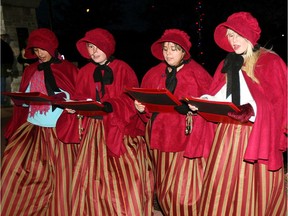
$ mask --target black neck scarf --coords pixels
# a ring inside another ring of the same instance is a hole
[[[167,65],[165,72],[166,74],[166,80],[165,85],[168,90],[172,93],[174,93],[175,89],[177,85],[177,79],[176,77],[177,69],[182,66],[182,65],[187,63],[190,60],[182,60],[180,64],[176,66],[172,66],[168,64]]]
[[[45,85],[47,92],[48,95],[51,96],[55,95],[55,92],[60,92],[60,90],[56,83],[56,82],[55,78],[51,69],[51,64],[54,63],[56,64],[61,63],[61,60],[58,59],[54,57],[53,57],[49,60],[51,61],[40,63],[38,66],[38,70],[40,71],[44,70],[44,79]],[[52,110],[53,112],[56,108],[57,107],[52,105]]]
[[[106,63],[101,65],[98,63],[93,62],[95,61],[90,61],[93,63],[97,65],[97,66],[94,71],[93,78],[94,76],[94,82],[100,82],[101,84],[101,90],[102,98],[105,93],[105,85],[107,85],[112,84],[114,79],[112,69],[107,65],[114,60],[114,57],[112,56],[105,62]],[[99,101],[100,101],[100,97],[99,92],[96,88],[96,100]],[[103,70],[103,74],[102,72]]]
[[[45,86],[47,90],[48,95],[51,96],[55,95],[55,92],[60,92],[60,90],[57,85],[56,82],[55,78],[51,69],[51,64],[53,63],[57,64],[62,62],[58,59],[54,57],[52,57],[50,61],[41,63],[38,66],[38,70],[40,71],[44,70],[44,78]]]
[[[177,69],[183,65],[188,63],[191,60],[189,59],[187,60],[182,60],[180,64],[176,66],[172,66],[166,63],[167,65],[166,69],[165,70],[166,76],[165,87],[173,94],[177,85],[177,79],[176,77]],[[158,114],[159,113],[157,113],[153,113],[151,117],[151,118],[152,123]]]
[[[231,94],[232,98],[232,102],[236,105],[240,105],[240,86],[239,75],[239,71],[243,65],[244,59],[242,56],[242,55],[234,53],[229,53],[226,58],[225,58],[223,67],[221,72],[227,74],[227,87],[226,98]]]

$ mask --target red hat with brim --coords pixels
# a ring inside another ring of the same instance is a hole
[[[77,40],[76,46],[80,54],[85,58],[90,59],[91,57],[88,52],[86,44],[88,43],[92,43],[93,44],[105,53],[108,59],[115,51],[115,48],[116,44],[115,40],[112,34],[108,31],[104,29],[98,28],[86,32],[85,36],[78,41]]]
[[[34,53],[33,48],[39,48],[47,51],[51,56],[56,57],[56,51],[59,45],[58,40],[55,34],[50,29],[44,28],[38,28],[40,29],[33,30],[30,34],[27,41],[27,45],[25,49],[25,53],[24,56],[28,59],[32,59],[37,58],[37,55]]]
[[[186,52],[184,58],[186,60],[190,58],[190,54],[189,52],[192,45],[190,41],[190,38],[187,33],[178,29],[169,29],[164,32],[160,39],[153,43],[151,47],[151,51],[153,56],[160,60],[164,60],[162,43],[163,44],[165,42],[172,42],[182,47],[185,51]]]
[[[261,32],[258,22],[250,13],[246,12],[237,12],[228,17],[227,21],[218,25],[216,28],[214,32],[214,39],[217,45],[221,48],[229,52],[233,52],[234,51],[232,47],[228,41],[227,34],[227,29],[230,29],[234,31],[251,42],[253,46],[256,45],[258,40],[259,40]]]

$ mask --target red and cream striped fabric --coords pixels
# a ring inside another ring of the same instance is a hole
[[[204,179],[202,194],[199,204],[200,210],[200,215],[219,216],[225,215],[242,216],[269,216],[267,215],[283,216],[287,214],[286,209],[286,196],[284,188],[284,173],[283,168],[277,171],[268,171],[266,164],[243,162],[243,158],[248,141],[249,135],[253,127],[233,124],[219,124],[215,135],[215,139],[207,163]]]
[[[74,158],[76,158],[77,145],[67,145],[58,141],[54,128],[48,128],[36,126],[27,122],[20,126],[9,141],[9,143],[4,152],[3,161],[1,172],[1,215],[9,216],[20,215],[61,215],[65,216],[70,215],[70,191],[71,187]]]
[[[124,137],[124,142],[127,152],[119,157],[112,157],[107,155],[107,147],[105,143],[103,120],[88,119],[89,128],[85,133],[84,138],[80,145],[79,153],[76,164],[72,186],[72,215],[81,216],[87,215],[91,216],[114,215],[141,216],[147,216],[152,215],[153,205],[153,188],[154,186],[152,170],[147,148],[143,137]]]
[[[158,201],[163,211],[164,215],[187,216],[194,216],[198,215],[197,208],[197,202],[199,198],[201,191],[203,179],[204,170],[205,166],[205,158],[189,159],[183,157],[183,152],[170,153],[168,152],[161,152],[158,150],[152,150],[153,158],[153,164],[156,164],[155,171],[155,178],[156,184],[155,188]]]
[[[164,215],[175,216],[199,216],[197,207],[197,203],[200,197],[204,173],[206,164],[206,160],[204,157],[192,159],[189,159],[183,156],[185,152],[162,152],[156,149],[150,150],[155,178],[155,191],[158,202]],[[151,125],[151,121],[149,121],[146,127],[146,132],[145,136],[148,146],[150,145],[149,140]]]

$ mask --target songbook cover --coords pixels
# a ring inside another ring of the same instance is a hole
[[[103,104],[100,103],[96,101],[88,101],[84,100],[86,101],[61,101],[54,103],[64,108],[75,110],[78,114],[88,116],[100,116],[108,114],[102,109],[104,108]]]
[[[51,104],[55,102],[55,101],[64,100],[62,99],[56,98],[52,96],[49,96],[39,92],[2,92],[2,94],[10,97],[13,101],[16,100],[17,100],[18,104],[19,102],[29,104],[31,103],[36,104]]]
[[[215,122],[235,122],[236,124],[236,120],[234,120],[230,117],[228,116],[228,112],[239,111],[240,111],[238,107],[234,104],[232,102],[220,101],[213,101],[205,99],[198,98],[192,97],[184,97],[183,99],[189,104],[190,104],[198,108],[198,114],[200,115],[208,121]]]
[[[139,88],[126,88],[126,92],[133,98],[144,104],[150,112],[169,112],[174,111],[174,107],[182,104],[181,103],[169,90],[165,89],[159,89]]]

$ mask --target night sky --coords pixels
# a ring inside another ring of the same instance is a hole
[[[271,48],[281,56],[287,64],[287,0],[281,0],[274,1],[268,0],[197,0],[199,1],[187,0],[108,0],[104,1],[90,0],[42,0],[37,11],[38,26],[52,29],[58,37],[60,43],[59,50],[68,60],[78,62],[80,67],[87,62],[78,53],[75,45],[78,40],[83,37],[86,31],[95,28],[99,27],[108,29],[114,36],[116,40],[116,49],[115,56],[125,61],[132,66],[140,79],[147,70],[158,62],[152,55],[150,51],[151,44],[160,37],[165,29],[172,28],[178,28],[187,32],[191,36],[192,47],[190,51],[194,59],[205,67],[210,74],[213,74],[218,64],[227,53],[219,48],[214,42],[213,35],[216,26],[226,20],[228,16],[235,12],[242,11],[247,11],[252,13],[257,19],[262,30],[261,37],[259,41],[260,45]],[[90,8],[89,14],[85,9]]]

